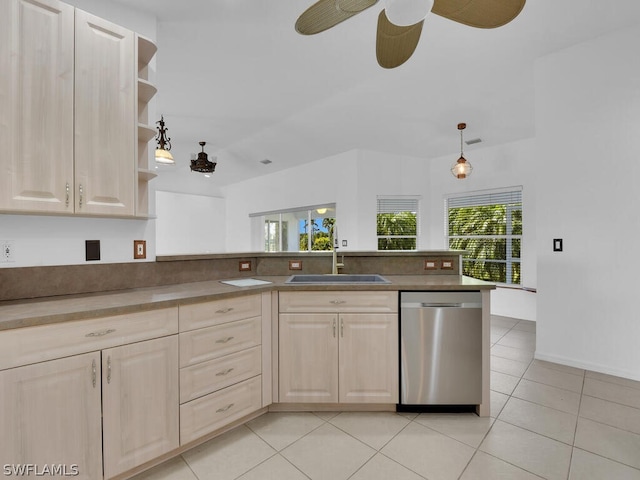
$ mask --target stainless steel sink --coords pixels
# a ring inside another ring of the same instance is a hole
[[[285,283],[290,284],[387,284],[391,283],[390,281],[378,274],[299,274],[297,275],[293,275],[286,280]]]

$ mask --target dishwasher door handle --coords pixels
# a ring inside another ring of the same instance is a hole
[[[421,307],[419,308],[460,308],[463,306],[462,303],[421,303]]]

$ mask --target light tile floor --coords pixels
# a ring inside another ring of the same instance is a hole
[[[320,413],[269,413],[138,476],[135,480],[347,480],[485,480],[507,479],[640,480],[640,383],[628,380],[533,359],[535,347],[535,323],[504,317],[492,316],[491,393],[491,417],[481,418],[473,414]]]

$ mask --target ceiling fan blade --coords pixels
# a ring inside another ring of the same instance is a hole
[[[424,20],[409,26],[397,26],[391,23],[383,10],[379,13],[378,22],[376,44],[376,54],[379,65],[384,68],[394,68],[402,64],[411,57],[418,43],[421,33]]]
[[[495,28],[506,24],[518,16],[525,4],[525,0],[435,0],[432,12],[448,19],[470,26],[480,28]]]
[[[295,28],[298,33],[305,35],[310,35],[319,33],[332,27],[376,4],[378,0],[319,0],[300,15],[295,24]]]

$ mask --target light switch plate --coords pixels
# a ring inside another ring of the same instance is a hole
[[[441,269],[444,270],[453,270],[453,263],[454,263],[452,259],[444,259],[444,257],[441,261]]]
[[[97,261],[101,259],[100,252],[100,240],[85,240],[85,255],[86,261]]]
[[[146,241],[144,240],[134,240],[134,253],[133,258],[136,259],[145,259],[146,257]]]
[[[302,261],[300,260],[289,260],[289,270],[302,270]]]
[[[561,239],[553,239],[553,251],[556,252],[562,252],[563,250],[563,240]]]
[[[438,268],[438,264],[436,260],[428,259],[424,261],[424,269],[427,270],[437,270]]]
[[[239,264],[239,271],[251,271],[251,261],[240,261]]]

